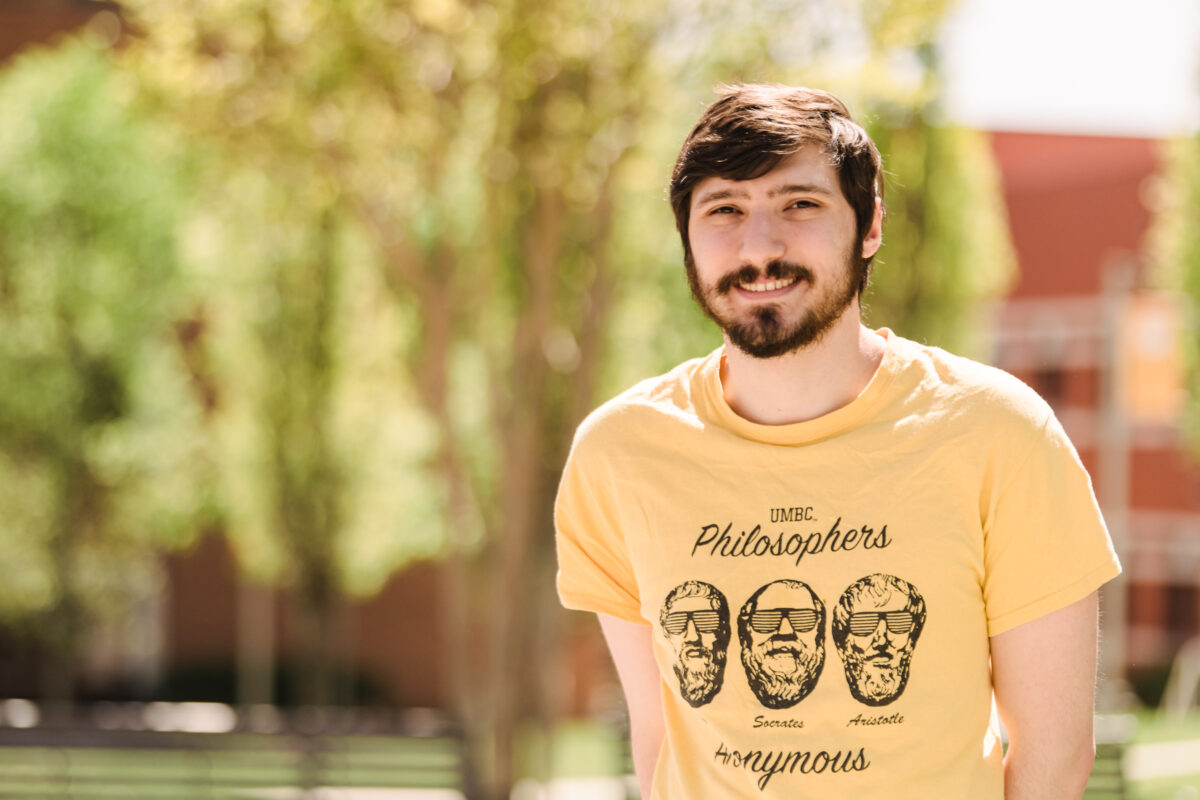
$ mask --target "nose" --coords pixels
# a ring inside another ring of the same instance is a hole
[[[794,634],[794,630],[791,624],[788,615],[784,614],[781,619],[778,631],[780,635]]]
[[[694,621],[689,616],[684,633],[684,641],[697,641],[700,639],[700,635]]]
[[[758,211],[748,211],[739,250],[739,256],[743,263],[763,267],[773,261],[782,258],[786,249],[784,241],[777,227],[778,223],[770,213]]]
[[[872,635],[872,644],[878,645],[886,642],[886,624],[884,619],[880,618]]]

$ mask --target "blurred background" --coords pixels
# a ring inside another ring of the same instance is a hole
[[[1074,3],[1064,0],[759,0],[746,4],[673,0],[1,0],[0,14],[0,797],[624,798],[630,796],[621,693],[594,619],[557,606],[551,511],[558,474],[577,421],[607,396],[720,342],[689,299],[665,189],[677,147],[720,81],[773,81],[826,87],[844,98],[884,151],[889,219],[866,306],[871,323],[1007,368],[1052,403],[1090,470],[1126,572],[1103,591],[1101,761],[1089,797],[1200,798],[1200,235],[1200,8],[1188,0]]]

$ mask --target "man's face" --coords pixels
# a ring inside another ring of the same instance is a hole
[[[857,294],[862,258],[875,254],[881,241],[881,219],[879,213],[861,244],[856,239],[855,214],[841,191],[838,174],[821,148],[805,147],[759,178],[741,181],[712,177],[700,181],[692,192],[688,233],[694,262],[687,266],[693,294],[707,315],[720,325],[732,345],[756,358],[772,358],[804,347],[818,340],[849,313],[858,320]]]
[[[681,695],[694,707],[707,703],[720,689],[724,668],[729,637],[729,627],[719,623],[720,613],[710,596],[676,598],[667,609],[665,632],[676,654],[674,670],[680,684]]]
[[[907,681],[915,642],[912,615],[907,611],[908,597],[900,591],[891,591],[881,598],[867,594],[859,602],[851,604],[851,614],[847,622],[848,634],[840,650],[847,678],[852,694],[862,702],[871,705],[882,705],[892,702],[903,692]]]
[[[811,592],[803,586],[790,586],[778,582],[768,586],[758,597],[749,613],[748,623],[740,628],[742,639],[742,658],[749,684],[761,703],[770,708],[787,708],[801,701],[814,687],[824,663],[824,647],[818,622],[820,615]]]

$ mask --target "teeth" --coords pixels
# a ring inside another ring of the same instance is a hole
[[[771,281],[764,283],[744,283],[738,284],[741,289],[753,292],[765,292],[783,288],[790,285],[795,282],[796,278],[789,278],[791,279]]]

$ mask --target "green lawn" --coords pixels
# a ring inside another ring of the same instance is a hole
[[[1194,712],[1182,718],[1168,717],[1153,710],[1142,710],[1135,715],[1137,719],[1137,733],[1134,741],[1139,743],[1169,741],[1188,739],[1200,739],[1200,712]]]
[[[135,796],[167,797],[160,786],[175,782],[186,795],[189,781],[209,782],[215,773],[221,773],[224,785],[237,782],[232,774],[246,767],[256,779],[288,783],[295,779],[297,754],[256,753],[254,748],[223,747],[209,752],[144,752],[137,750],[71,750],[72,771],[77,777],[97,779],[106,775],[122,775],[133,784],[145,784],[147,792]],[[1172,743],[1200,741],[1200,712],[1182,719],[1162,717],[1149,711],[1136,714],[1136,726],[1126,754],[1127,769],[1136,763],[1146,776],[1130,783],[1130,800],[1200,800],[1200,750],[1172,748]],[[518,775],[542,782],[550,779],[616,777],[628,770],[628,754],[618,729],[610,724],[577,721],[561,725],[548,737],[530,729],[522,738],[518,752]],[[376,783],[375,768],[394,771],[397,755],[416,745],[410,742],[403,747],[390,740],[368,740],[359,743],[350,751],[330,753],[328,766],[342,785],[368,785]],[[36,777],[25,772],[46,772],[34,768],[45,759],[51,772],[61,771],[64,751],[44,748],[0,748],[0,797],[41,796],[37,791],[21,791],[20,781]],[[430,753],[414,753],[415,762],[430,765]],[[344,771],[342,761],[354,755],[354,773]],[[234,796],[218,791],[214,796]],[[253,764],[242,763],[252,755]]]
[[[614,726],[588,721],[569,721],[558,726],[549,740],[535,731],[527,731],[520,739],[517,771],[519,775],[542,780],[549,778],[571,778],[608,777],[621,774],[626,764],[625,744]]]
[[[577,721],[565,724],[557,729],[550,741],[531,733],[523,737],[519,774],[541,780],[552,778],[613,776],[626,767],[626,756],[622,748],[626,746],[612,727],[603,724]],[[1136,726],[1130,746],[1149,745],[1181,741],[1200,741],[1200,712],[1184,718],[1169,718],[1152,711],[1143,711],[1136,714]],[[1200,800],[1200,759],[1196,759],[1185,774],[1131,781],[1132,800]]]
[[[1133,791],[1132,800],[1200,800],[1200,776],[1189,777],[1156,779],[1133,783]]]
[[[1183,755],[1184,761],[1178,763],[1184,774],[1144,779],[1132,782],[1133,800],[1200,800],[1200,758],[1193,752]],[[1150,745],[1186,741],[1200,741],[1200,713],[1194,713],[1182,718],[1165,717],[1152,711],[1144,711],[1137,714],[1137,728],[1132,745]]]

